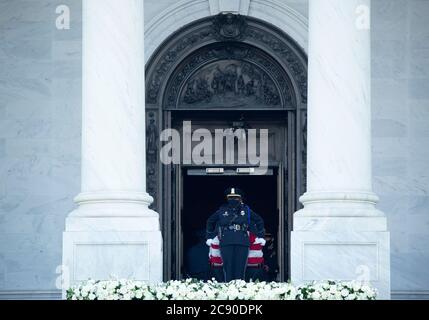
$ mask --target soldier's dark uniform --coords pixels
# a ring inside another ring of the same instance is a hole
[[[247,260],[250,246],[248,233],[249,229],[259,238],[264,238],[264,223],[261,217],[250,209],[248,206],[242,203],[232,203],[228,202],[220,207],[215,213],[210,216],[207,222],[207,239],[212,239],[217,235],[220,241],[220,249],[225,277],[226,282],[236,279],[245,279],[245,273],[247,264]],[[235,194],[239,196],[243,195],[242,191],[236,188],[230,188],[225,192],[228,197]]]

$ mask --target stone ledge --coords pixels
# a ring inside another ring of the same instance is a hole
[[[61,290],[0,290],[0,300],[61,300]]]

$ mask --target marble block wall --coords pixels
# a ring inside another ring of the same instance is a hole
[[[429,6],[428,0],[373,0],[372,33],[372,84],[373,118],[373,180],[375,192],[380,196],[379,208],[386,213],[391,234],[391,282],[393,294],[399,297],[406,293],[412,294],[414,298],[429,297],[429,275],[427,267],[429,263],[429,89]]]
[[[66,216],[75,207],[72,200],[80,190],[81,74],[81,0],[0,0],[0,297],[22,292],[26,294],[59,294],[56,288],[56,267],[61,264],[62,236]],[[429,21],[429,0],[372,0],[372,58],[373,144],[373,173],[374,190],[382,198],[378,207],[386,213],[391,234],[391,285],[395,298],[410,292],[415,297],[429,297],[429,274],[426,270],[429,263],[429,157]],[[167,8],[176,4],[177,0],[145,0],[145,24],[149,24],[154,17]],[[55,24],[55,8],[61,4],[69,5],[71,12],[71,30],[57,30]],[[308,0],[283,0],[303,15],[307,16]]]
[[[35,293],[49,297],[57,292],[56,283],[56,267],[62,263],[62,235],[66,216],[74,207],[73,198],[80,191],[80,143],[81,121],[81,1],[15,0],[0,0],[0,216],[0,294],[14,295],[16,291],[25,292],[30,296]],[[70,30],[57,30],[55,21],[57,16],[55,9],[60,4],[67,4],[72,12]]]

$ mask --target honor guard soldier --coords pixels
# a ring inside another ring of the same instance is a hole
[[[243,192],[237,188],[228,188],[225,192],[227,203],[221,206],[215,213],[211,215],[207,221],[207,240],[206,244],[210,246],[214,237],[218,236],[220,243],[220,250],[223,263],[224,277],[226,282],[236,279],[245,279],[245,275],[250,244],[249,237],[249,230],[257,236],[255,243],[259,243],[265,246],[264,231],[264,223],[262,218],[243,203]]]

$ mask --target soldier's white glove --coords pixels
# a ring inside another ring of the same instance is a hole
[[[206,245],[210,247],[212,244],[213,243],[213,239],[207,239],[206,241]]]
[[[267,241],[263,238],[256,238],[254,242],[254,244],[262,244],[260,245],[265,246],[266,242]]]

